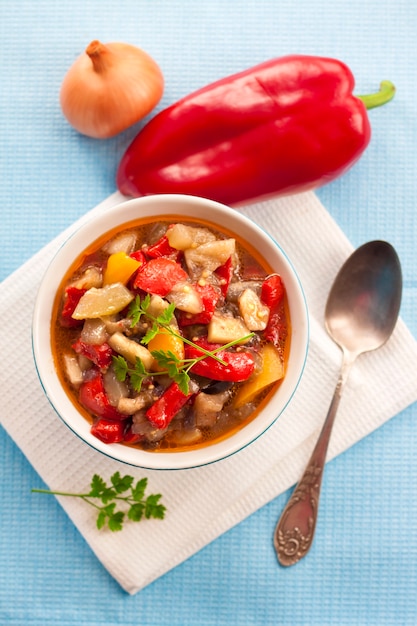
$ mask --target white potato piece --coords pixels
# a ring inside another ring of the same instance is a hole
[[[134,299],[134,295],[121,283],[113,283],[101,288],[91,288],[82,296],[72,316],[75,319],[79,320],[89,318],[97,318],[114,314],[122,310]]]

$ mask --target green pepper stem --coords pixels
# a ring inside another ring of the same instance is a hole
[[[380,89],[378,93],[356,96],[364,103],[367,110],[383,105],[390,101],[394,97],[396,90],[394,85],[391,81],[385,80],[380,83]]]

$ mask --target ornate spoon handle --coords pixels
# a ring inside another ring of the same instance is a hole
[[[302,559],[311,547],[317,520],[320,492],[326,456],[334,421],[339,404],[343,388],[347,378],[352,362],[344,364],[321,432],[306,468],[283,512],[276,527],[274,535],[274,545],[280,565],[290,566]]]

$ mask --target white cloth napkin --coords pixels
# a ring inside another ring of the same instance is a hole
[[[351,252],[353,248],[312,192],[255,204],[240,210],[274,236],[291,258],[305,289],[310,315],[310,349],[304,376],[295,398],[285,412],[265,434],[245,450],[221,462],[197,469],[177,471],[148,471],[122,465],[94,451],[72,434],[54,413],[43,393],[35,371],[31,347],[31,314],[21,318],[22,311],[30,311],[29,303],[33,305],[42,275],[54,253],[69,234],[94,213],[100,213],[126,198],[116,192],[42,250],[0,285],[0,343],[6,368],[2,371],[1,423],[51,489],[65,491],[87,491],[93,474],[98,473],[107,480],[117,470],[139,478],[148,476],[148,493],[162,493],[167,512],[164,520],[144,520],[139,523],[127,522],[121,532],[97,531],[94,509],[78,499],[59,497],[62,505],[104,566],[126,591],[133,594],[181,562],[294,484],[300,476],[323,421],[335,386],[341,361],[340,349],[328,338],[323,325],[324,306],[330,286],[340,266]],[[417,343],[400,319],[388,344],[379,350],[362,356],[355,365],[342,399],[329,450],[329,459],[342,452],[416,400]]]

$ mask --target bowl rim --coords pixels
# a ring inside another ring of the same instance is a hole
[[[246,215],[218,202],[185,194],[157,194],[126,200],[110,207],[98,216],[94,215],[77,227],[66,239],[55,253],[42,277],[33,310],[31,334],[33,358],[38,377],[46,397],[57,415],[74,434],[92,448],[112,459],[139,468],[157,470],[187,469],[204,466],[224,459],[244,449],[267,431],[285,410],[292,399],[299,385],[306,363],[309,344],[309,322],[307,302],[303,288],[294,266],[281,246],[267,231]],[[292,336],[287,374],[279,388],[256,417],[232,435],[206,446],[179,452],[147,451],[121,444],[106,444],[90,434],[90,423],[79,413],[61,385],[55,369],[50,343],[50,327],[53,304],[58,287],[66,271],[85,248],[107,232],[142,217],[154,217],[177,215],[196,220],[201,219],[232,231],[245,240],[245,233],[251,234],[250,243],[263,242],[261,256],[265,257],[265,250],[279,260],[279,270],[287,289],[292,327]],[[55,268],[62,263],[63,271],[58,273]],[[202,209],[211,215],[198,214]]]

